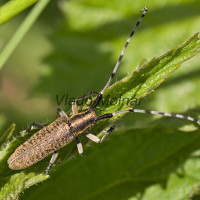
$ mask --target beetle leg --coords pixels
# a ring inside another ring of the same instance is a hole
[[[46,173],[47,174],[48,174],[51,167],[56,160],[58,156],[58,151],[55,151],[52,156],[48,166],[45,171]]]
[[[78,108],[75,100],[74,102],[73,100],[72,105],[72,109],[73,115],[78,113]]]
[[[83,153],[83,147],[81,142],[78,136],[76,138],[77,144],[77,148],[80,155],[84,154]]]
[[[102,143],[107,135],[108,135],[114,130],[114,126],[112,126],[102,137],[100,140],[97,136],[96,136],[92,134],[87,131],[85,133],[87,138],[96,143]]]
[[[114,130],[114,126],[111,126],[113,127],[109,127],[111,128],[104,134],[100,140],[100,143],[102,143],[107,135],[108,135]]]
[[[97,92],[93,91],[90,92],[80,97],[73,100],[72,105],[72,110],[73,114],[77,114],[78,112],[78,108],[76,102],[77,101],[85,98],[89,96],[95,94],[99,94]]]
[[[62,109],[58,108],[57,110],[60,116],[62,117],[66,117],[68,120],[68,116],[67,115]]]
[[[100,143],[101,140],[96,136],[92,134],[87,131],[85,131],[86,137],[92,141],[96,143]]]
[[[34,122],[32,123],[31,124],[27,129],[26,129],[22,131],[19,132],[22,134],[28,132],[30,132],[33,128],[34,127],[39,128],[37,129],[42,129],[44,126],[38,123]]]

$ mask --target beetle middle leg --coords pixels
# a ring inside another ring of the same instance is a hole
[[[46,173],[47,174],[48,174],[51,167],[54,163],[56,160],[58,156],[58,151],[55,151],[52,156],[48,166],[45,171]]]
[[[77,148],[80,155],[84,154],[83,153],[83,147],[81,142],[78,136],[76,136]],[[78,110],[76,102],[74,102],[76,101],[72,102],[72,110],[73,114],[77,114],[78,112]]]
[[[77,144],[77,148],[80,155],[84,154],[83,153],[83,147],[81,142],[78,136],[76,138]],[[66,117],[68,121],[68,117],[67,115],[64,111],[59,108],[57,110],[60,116],[62,117]],[[77,105],[76,104],[72,104],[72,108],[73,114],[77,114],[78,112]],[[70,123],[68,122],[68,125],[72,128]]]

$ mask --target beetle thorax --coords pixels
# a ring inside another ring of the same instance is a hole
[[[69,118],[69,123],[71,126],[73,130],[73,132],[75,132],[79,134],[81,133],[90,127],[95,123],[95,120],[97,116],[95,112],[94,111],[92,112],[86,112],[80,113],[73,115]]]

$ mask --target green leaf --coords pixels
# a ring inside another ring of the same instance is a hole
[[[111,113],[116,111],[121,110],[127,109],[133,107],[137,102],[141,102],[144,97],[153,91],[157,87],[170,75],[181,66],[182,63],[188,60],[194,56],[199,53],[200,43],[198,36],[198,33],[196,33],[187,41],[181,45],[170,50],[164,54],[157,58],[150,59],[150,60],[141,66],[135,71],[131,74],[120,81],[111,86],[105,93],[103,102],[96,111],[99,115],[107,113]],[[101,122],[94,132],[97,132],[97,130],[105,128],[105,126]],[[106,120],[112,122],[125,114],[121,114],[121,116],[117,115],[109,120]],[[117,100],[113,103],[113,100]]]
[[[81,196],[86,199],[91,198],[100,199],[105,196],[111,195],[110,199],[114,199],[118,198],[112,195],[118,191],[122,193],[117,195],[119,200],[123,193],[118,188],[122,184],[124,192],[132,187],[139,189],[136,185],[141,182],[145,181],[150,182],[155,179],[158,179],[162,181],[166,179],[166,171],[162,174],[157,175],[157,169],[154,174],[154,168],[158,161],[158,166],[168,161],[160,159],[169,155],[176,156],[175,152],[182,148],[182,143],[176,150],[176,141],[167,149],[159,150],[157,157],[151,153],[148,156],[151,140],[148,139],[146,144],[141,140],[142,144],[137,143],[137,138],[127,138],[128,132],[130,132],[130,137],[137,137],[131,132],[136,130],[131,130],[126,133],[125,139],[130,143],[124,144],[127,148],[124,148],[123,155],[113,156],[116,160],[111,159],[111,163],[118,163],[114,170],[111,168],[109,173],[111,176],[102,181],[93,188],[94,192],[92,194],[88,194],[84,186],[84,191]],[[198,34],[195,34],[187,41],[180,46],[172,49],[158,58],[154,58],[144,64],[134,72],[120,81],[116,83],[108,89],[105,95],[110,95],[110,98],[120,98],[138,99],[142,98],[148,94],[164,81],[170,74],[180,67],[180,64],[189,59],[198,53],[198,49],[200,45]],[[8,143],[1,153],[3,156],[1,162],[1,177],[5,177],[6,182],[0,193],[4,199],[6,197],[13,198],[18,197],[20,193],[28,187],[31,186],[48,178],[45,174],[41,174],[47,166],[47,158],[31,167],[13,175],[9,176],[10,171],[6,163],[9,156],[13,150],[28,137],[28,135],[24,138],[15,138],[12,142]],[[109,105],[100,105],[97,111],[100,114],[112,112],[130,107],[122,104],[118,106],[107,104]],[[140,147],[141,148],[139,152],[144,148],[147,152],[145,162],[140,155],[136,150],[136,155],[132,155],[134,162],[126,160],[131,156],[127,154],[132,146],[134,146],[135,150]],[[62,148],[58,161],[73,155],[77,148],[72,145],[68,145],[67,150],[67,155]],[[160,141],[165,136],[161,135],[169,132],[163,133],[163,128],[158,128],[152,131],[148,129],[144,129],[144,134],[147,132],[152,139],[155,133],[161,130]],[[92,130],[96,133],[111,124],[106,121],[99,123]],[[127,161],[128,162],[127,168],[129,172],[128,174],[118,173]],[[153,145],[153,152],[160,148],[162,149],[163,145],[156,139],[156,144]],[[85,161],[80,161],[75,164],[80,169],[85,167],[86,165]],[[107,149],[104,153],[105,155],[115,147],[107,143]],[[69,194],[69,198],[76,199],[76,192],[70,192]],[[103,177],[104,169],[98,166],[99,171],[98,174]],[[98,149],[88,162],[93,162],[94,157],[97,157]],[[76,188],[71,182],[68,188],[69,188],[73,191],[73,187]],[[71,162],[72,170],[75,170],[74,166],[75,160]],[[91,164],[94,168],[89,169],[89,173],[95,169],[96,165]],[[195,142],[198,136],[195,131],[194,138]],[[74,174],[71,170],[68,170],[69,175]],[[137,184],[133,183],[126,187],[127,184],[136,181]],[[156,163],[152,163],[152,158],[156,159]],[[109,163],[110,157],[109,155],[108,158],[104,157]],[[149,166],[144,165],[147,161],[151,165]],[[191,137],[191,133],[186,135],[187,138]],[[171,172],[171,168],[167,167],[166,170]],[[143,130],[141,128],[139,136],[141,135]],[[177,139],[184,139],[182,135]],[[102,161],[97,161],[99,166]],[[119,154],[122,151],[116,150]],[[132,144],[134,140],[137,144]],[[115,144],[116,148],[120,144]],[[107,194],[107,190],[112,191]],[[141,147],[143,143],[144,147],[142,149]],[[124,155],[125,152],[128,156],[128,157]],[[174,166],[178,166],[176,162]],[[146,186],[146,182],[142,187]],[[174,129],[170,128],[171,132]],[[87,158],[90,159],[90,154]],[[136,158],[139,159],[135,161]],[[104,184],[106,185],[104,189]],[[188,143],[187,141],[186,148]]]
[[[22,141],[18,138],[13,138],[11,142],[7,141],[11,136],[12,135],[15,128],[15,124],[12,124],[8,129],[3,135],[1,138],[0,143],[4,143],[0,150],[0,178],[1,176],[0,185],[2,186],[0,192],[0,199],[4,200],[5,199],[9,200],[12,199],[17,199],[22,192],[26,189],[34,185],[47,179],[50,176],[43,174],[36,174],[32,172],[28,173],[27,172],[13,173],[11,171],[8,167],[7,162],[8,158],[13,151],[16,147],[17,144],[18,146],[21,142]]]
[[[25,35],[37,19],[43,10],[49,2],[49,0],[42,0],[44,1],[39,1],[29,14],[25,19],[24,21],[17,30],[16,32],[5,47],[4,48],[0,55],[0,69],[1,69],[8,59],[17,46],[24,37]],[[24,1],[12,0],[14,1],[10,1],[5,5],[1,7],[0,8],[0,14],[1,12],[0,19],[0,24],[7,20],[22,10],[34,3],[36,0],[29,1],[23,0]]]
[[[190,59],[198,53],[199,53],[200,43],[198,36],[198,33],[196,33],[187,41],[181,45],[170,50],[164,54],[157,58],[154,58],[145,63],[141,66],[135,71],[131,74],[120,81],[116,83],[106,91],[104,99],[106,99],[106,95],[110,95],[110,99],[114,99],[114,98],[118,99],[122,98],[132,100],[139,100],[143,98],[157,87],[170,75],[179,68],[182,63]],[[117,105],[109,106],[109,101],[107,105],[100,107],[104,112],[112,112],[118,110],[125,109],[126,107],[130,107],[130,101],[128,105],[119,104],[117,101]]]
[[[132,199],[153,200],[157,199],[168,200],[185,200],[192,196],[198,186],[200,178],[200,170],[199,151],[200,139],[199,130],[190,132],[179,131],[180,123],[174,123],[174,119],[165,119],[155,121],[147,128],[139,128],[123,129],[114,133],[103,144],[90,144],[90,147],[85,148],[84,156],[76,159],[70,159],[65,165],[61,165],[55,172],[51,174],[52,178],[46,182],[46,186],[38,187],[26,192],[23,199],[29,198],[30,200],[35,199],[78,199],[91,200],[112,199],[116,200],[127,199]]]
[[[28,0],[30,1],[23,0],[17,1],[19,0],[12,0],[8,2],[0,7],[0,14],[1,12],[0,19],[0,25],[4,23],[16,15],[36,2],[38,0]]]
[[[15,128],[15,124],[12,124],[5,133],[1,136],[0,141],[0,148],[6,141],[7,140],[11,137],[11,136]]]
[[[185,128],[185,124],[192,124],[184,120],[164,118],[144,125],[144,119],[140,128],[132,127],[124,128],[114,133],[101,145],[89,143],[84,149],[84,156],[74,158],[77,153],[76,144],[72,143],[60,150],[59,157],[50,173],[51,179],[25,192],[25,195],[21,195],[22,199],[80,199],[167,199],[172,200],[187,199],[199,196],[199,141],[199,131],[193,125],[192,130]],[[55,90],[60,94],[66,93],[76,96],[85,92],[84,87],[89,91],[94,89],[93,82],[97,83],[94,87],[101,89],[103,84],[109,77],[113,63],[110,52],[114,50],[118,56],[124,41],[120,36],[127,34],[136,16],[132,15],[133,11],[131,6],[127,6],[126,0],[115,3],[100,1],[67,2],[67,14],[69,21],[63,22],[50,39],[55,46],[52,53],[46,59],[51,66],[46,77],[42,79],[35,91],[42,93],[50,93],[55,100]],[[105,98],[109,96],[113,98],[122,96],[133,100],[142,98],[150,93],[180,66],[180,64],[198,53],[199,49],[199,40],[196,33],[184,44],[171,50],[162,56],[142,63],[136,71],[115,84],[106,92]],[[7,160],[13,151],[31,135],[24,137],[18,137],[7,143],[7,149],[2,149],[5,155],[0,164],[0,173],[2,189],[0,194],[2,198],[16,198],[27,188],[48,178],[44,173],[50,159],[49,157],[31,167],[20,172],[11,170],[7,167]],[[180,23],[189,16],[193,22],[193,17],[198,16],[198,1],[195,6],[190,3],[181,6],[184,10],[183,14],[169,15],[170,8],[155,9],[154,18],[158,19],[157,25],[168,26],[173,30],[173,24],[168,22],[165,17],[170,18],[171,21],[177,21],[174,26]],[[96,110],[98,114],[102,114],[132,107],[131,105],[100,105]],[[94,127],[91,132],[100,136],[104,128],[111,125],[116,119],[109,121],[105,120]],[[157,47],[155,40],[147,40],[152,50],[149,55],[155,56],[154,48],[158,48],[163,52],[165,41]],[[131,66],[131,72],[139,58],[134,58],[135,51],[130,51],[130,45],[127,59],[132,59]],[[139,43],[134,45],[134,49],[142,44],[144,33],[137,35]],[[200,110],[196,108],[187,112],[197,117]],[[154,37],[165,37],[154,27],[156,33]],[[179,42],[174,43],[173,38],[165,32],[173,46]],[[146,43],[142,52],[142,58],[146,57]],[[88,76],[80,81],[77,77],[83,76],[83,72]],[[136,10],[141,9],[141,5],[133,5]],[[60,7],[64,12],[65,6],[61,1]],[[85,138],[81,138],[84,144],[88,142]],[[111,39],[114,44],[112,48],[109,44]],[[187,36],[183,34],[179,41]],[[94,69],[94,65],[98,65],[98,70]],[[123,12],[125,19],[120,18]],[[163,20],[159,21],[159,13]],[[175,5],[175,11],[180,9]],[[110,32],[109,38],[105,33]],[[69,80],[66,85],[67,76]],[[193,7],[197,10],[193,12]],[[127,71],[123,69],[123,74]]]
[[[26,189],[33,185],[45,180],[46,178],[47,180],[48,176],[43,174],[39,174],[37,175],[33,173],[26,174],[23,172],[19,172],[21,173],[17,173],[13,175],[12,175],[8,181],[1,190],[0,195],[0,199],[4,200],[5,199],[9,200],[12,199],[18,199],[20,194]]]

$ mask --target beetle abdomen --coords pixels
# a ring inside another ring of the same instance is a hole
[[[59,149],[69,143],[75,139],[75,135],[71,132],[70,133],[69,127],[66,123],[66,119],[60,118],[57,119],[57,120],[42,129],[36,133],[25,142],[17,148],[8,160],[8,164],[10,169],[16,170],[23,169],[28,167],[38,162]]]
[[[29,141],[26,142],[17,148],[13,154],[12,154],[8,160],[9,168],[14,169],[12,170],[17,170],[26,168],[34,164],[43,159],[49,155],[53,153],[62,147],[69,143],[75,139],[75,135],[68,133],[70,136],[67,137],[67,141],[65,136],[55,139],[45,138],[45,141],[42,143],[30,147],[27,144]]]

